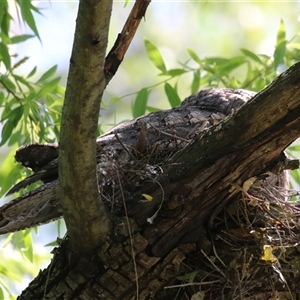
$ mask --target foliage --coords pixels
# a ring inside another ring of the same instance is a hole
[[[158,76],[164,79],[155,84],[143,88],[139,91],[135,93],[121,97],[113,97],[108,104],[113,104],[119,101],[124,97],[132,95],[136,95],[133,101],[132,114],[135,117],[151,112],[159,110],[159,107],[152,107],[147,105],[149,98],[150,92],[158,86],[163,85],[165,93],[171,107],[179,105],[181,97],[178,92],[180,83],[183,76],[191,76],[190,92],[194,93],[203,88],[214,87],[242,88],[256,91],[260,91],[278,76],[282,72],[299,60],[300,56],[300,45],[298,32],[292,39],[287,40],[286,35],[286,28],[283,20],[281,19],[275,43],[273,55],[257,54],[247,49],[240,49],[241,55],[229,58],[221,57],[199,57],[197,53],[191,49],[187,49],[188,59],[184,62],[179,62],[178,68],[172,68],[168,69],[164,60],[157,46],[149,40],[145,39],[145,49],[150,60],[153,64],[160,72]]]
[[[18,60],[18,55],[10,53],[13,45],[23,42],[30,38],[39,36],[33,16],[33,12],[40,12],[30,1],[16,1],[16,5],[23,20],[29,27],[35,35],[25,34],[17,36],[11,36],[10,27],[12,17],[9,13],[7,1],[2,1],[0,5],[0,56],[1,70],[3,70],[0,74],[0,96],[1,118],[2,125],[0,146],[6,145],[15,147],[32,141],[43,142],[51,142],[56,141],[59,133],[59,125],[64,89],[58,85],[60,78],[54,75],[58,67],[54,66],[45,72],[37,79],[35,75],[37,71],[36,67],[25,76],[18,74],[18,68],[21,64],[25,63],[28,57],[23,57]],[[4,195],[17,177],[25,176],[24,172],[17,166],[11,170],[11,162],[12,158],[10,155],[3,164],[3,170],[0,175],[0,179],[2,183],[0,196]],[[10,165],[10,174],[6,166]]]
[[[13,163],[13,153],[18,146],[34,141],[45,142],[52,142],[57,139],[59,132],[59,125],[64,89],[59,86],[59,77],[55,75],[57,67],[55,66],[44,72],[38,79],[36,75],[37,70],[36,66],[26,76],[18,74],[18,67],[27,61],[28,57],[20,57],[12,52],[15,45],[34,37],[40,39],[33,13],[40,13],[31,1],[16,0],[16,8],[24,23],[31,29],[33,34],[26,34],[15,36],[11,34],[10,26],[13,19],[10,13],[10,3],[6,1],[0,1],[0,65],[1,69],[0,78],[0,111],[2,128],[0,145],[12,146],[12,151],[3,163],[0,174],[1,188],[0,196],[4,195],[12,184],[19,178],[26,175],[24,170]],[[0,299],[14,298],[12,294],[16,283],[24,281],[24,273],[31,277],[36,275],[38,270],[34,265],[38,265],[45,256],[34,252],[31,231],[27,230],[14,234],[8,235],[1,247],[1,255],[8,251],[15,254],[9,258],[1,259],[0,268],[1,272]]]
[[[28,172],[14,163],[13,155],[17,147],[32,141],[41,142],[50,142],[57,141],[59,134],[60,119],[64,90],[59,84],[60,79],[56,74],[57,67],[53,66],[38,77],[36,66],[26,75],[18,73],[18,67],[27,61],[28,57],[20,57],[13,53],[13,46],[34,37],[41,39],[34,18],[34,13],[40,13],[39,9],[33,5],[33,1],[24,1],[18,0],[14,3],[23,21],[32,32],[17,36],[11,36],[10,26],[13,19],[10,13],[8,1],[0,1],[0,97],[1,133],[1,146],[10,146],[12,150],[3,163],[0,173],[1,188],[0,196],[4,195],[15,182],[28,174]],[[283,20],[281,20],[275,43],[273,55],[256,54],[247,49],[240,49],[240,55],[233,57],[200,57],[194,49],[187,49],[187,56],[186,61],[178,63],[176,67],[168,68],[158,47],[153,42],[144,39],[145,49],[150,60],[158,70],[160,79],[157,83],[130,94],[135,97],[132,103],[132,116],[135,118],[149,112],[157,111],[161,108],[148,105],[149,96],[158,86],[162,86],[171,108],[179,105],[181,100],[179,90],[182,80],[186,75],[190,80],[189,92],[194,93],[203,88],[216,87],[243,88],[256,91],[260,91],[280,74],[280,73],[300,59],[300,44],[297,40],[298,34],[288,41],[286,37],[286,28]],[[32,243],[31,231],[27,230],[19,233],[9,235],[2,245],[1,249],[12,246],[23,255],[23,262],[19,258],[0,263],[1,276],[0,287],[0,298],[8,297],[13,298],[11,290],[12,285],[8,284],[9,280],[18,282],[22,280],[23,274],[29,274],[33,276],[32,267],[28,262],[39,262],[43,257],[36,254]],[[126,96],[114,95],[107,104],[111,105],[117,103]],[[300,183],[300,177],[298,172],[294,178]],[[17,263],[21,266],[19,270],[15,270]],[[292,150],[299,150],[296,146]]]

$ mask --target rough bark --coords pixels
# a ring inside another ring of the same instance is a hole
[[[230,113],[229,105],[221,106],[227,101],[219,101],[217,107],[208,102],[198,102],[198,97],[191,97],[180,107],[189,111],[182,119],[182,124],[191,123],[191,116],[196,116],[188,109],[195,103],[208,113],[205,120],[198,117],[198,130],[211,127],[205,121],[211,122],[212,128],[201,133],[196,132],[191,143],[179,137],[182,128],[179,124],[166,128],[157,128],[157,118],[152,114],[115,129],[100,138],[102,142],[99,153],[102,163],[98,164],[98,172],[107,175],[99,183],[101,195],[114,216],[114,233],[109,243],[104,243],[93,255],[79,257],[71,251],[68,239],[57,250],[51,267],[41,273],[23,293],[19,299],[39,299],[45,293],[49,299],[88,299],[92,297],[110,299],[134,299],[139,293],[139,299],[168,299],[174,290],[166,292],[162,287],[176,283],[176,275],[182,274],[184,268],[182,262],[193,251],[207,248],[206,230],[217,215],[230,200],[234,200],[241,192],[241,187],[249,178],[260,175],[271,170],[278,172],[288,167],[289,163],[282,155],[283,150],[300,135],[299,123],[300,113],[300,94],[297,84],[300,78],[300,64],[298,63],[283,74],[267,88],[221,122],[218,118],[222,113]],[[237,269],[229,265],[233,259],[228,262],[228,272],[219,271],[224,280],[218,279],[217,287],[211,288],[206,297],[223,294],[229,300],[235,288],[225,293],[223,289],[230,289],[229,284],[242,284]],[[263,274],[252,268],[249,277],[257,276],[269,278],[271,266],[264,268]],[[258,288],[252,286],[252,296],[256,293],[269,293],[264,283]],[[171,124],[175,120],[169,112],[168,118],[158,119],[164,124]],[[293,282],[293,277],[287,277],[293,293],[298,291]],[[277,290],[288,291],[288,287],[279,283],[275,286]],[[152,195],[153,201],[143,200],[142,194]],[[117,150],[110,152],[108,146],[114,142]],[[184,148],[173,151],[180,143]],[[160,157],[161,149],[165,156]],[[151,144],[147,141],[157,141]],[[172,151],[167,151],[169,145]]]

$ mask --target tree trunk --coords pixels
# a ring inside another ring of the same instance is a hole
[[[235,105],[241,92],[240,100],[251,98],[251,94],[241,91],[212,89],[189,98],[178,108],[166,112],[151,114],[116,128],[98,139],[98,166],[99,188],[106,207],[110,210],[113,227],[108,241],[89,255],[74,253],[68,238],[56,249],[51,265],[38,276],[18,299],[122,299],[188,299],[192,297],[202,299],[268,299],[272,296],[291,300],[299,291],[299,246],[299,210],[278,179],[282,170],[295,167],[295,162],[287,160],[283,153],[284,149],[300,135],[300,92],[298,85],[300,78],[300,63],[297,63],[268,87],[239,109]],[[50,206],[56,213],[51,218],[59,217],[62,213],[58,202],[57,181],[39,189],[36,195],[51,195],[42,207]],[[3,232],[9,231],[9,225],[14,225],[11,210],[13,204],[1,208]],[[19,205],[33,193],[15,201]],[[219,95],[211,97],[212,101],[207,100],[208,94]],[[219,118],[228,115],[221,123]]]

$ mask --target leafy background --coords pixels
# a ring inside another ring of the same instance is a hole
[[[99,124],[99,135],[118,123],[146,113],[176,106],[187,96],[203,88],[218,87],[244,88],[256,91],[261,90],[283,71],[300,59],[300,50],[298,14],[299,6],[298,2],[251,1],[245,2],[214,2],[204,1],[182,2],[152,2],[126,57],[119,71],[110,84],[103,98],[102,108]],[[63,99],[78,2],[37,2],[16,0],[15,2],[0,0],[0,124],[1,136],[0,187],[1,205],[9,200],[4,195],[13,184],[31,173],[14,163],[14,152],[18,147],[31,141],[42,142],[53,142],[58,140],[61,108]],[[48,265],[51,257],[50,251],[55,246],[57,237],[63,237],[65,231],[63,220],[38,228],[0,237],[0,299],[14,299],[38,273],[39,269]],[[115,2],[110,32],[110,47],[121,28],[133,3]],[[296,143],[289,148],[289,154],[298,157],[299,147]],[[299,171],[292,173],[294,185],[300,182]]]

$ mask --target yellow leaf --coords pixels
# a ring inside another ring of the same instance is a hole
[[[146,200],[151,201],[153,200],[153,197],[150,195],[146,194],[142,194],[142,195]]]
[[[264,245],[263,248],[263,254],[260,259],[262,260],[269,261],[272,263],[275,263],[277,260],[278,259],[274,256],[272,252],[273,250],[272,246],[268,245]]]
[[[248,204],[251,206],[256,207],[258,203],[259,202],[255,199],[251,199]]]
[[[265,205],[268,210],[270,210],[270,203],[268,202],[264,202]]]
[[[242,188],[244,192],[247,192],[255,181],[257,180],[257,177],[252,177],[250,178],[244,182]]]

